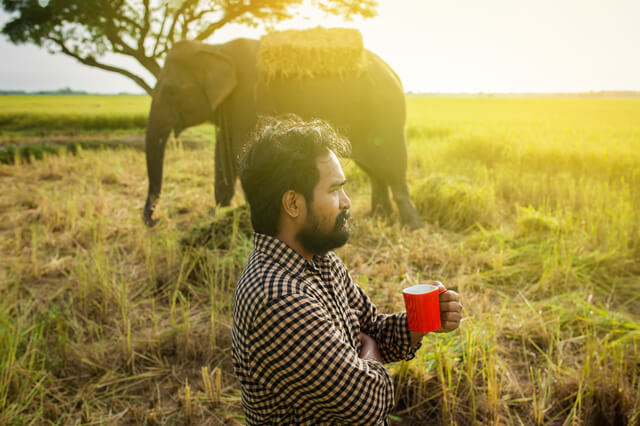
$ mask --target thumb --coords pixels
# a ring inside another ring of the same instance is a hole
[[[447,290],[443,283],[439,281],[433,281],[434,285],[438,286],[439,290],[439,294],[440,294],[447,291]]]

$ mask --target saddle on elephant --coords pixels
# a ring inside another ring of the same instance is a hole
[[[345,28],[328,28],[317,27],[313,29],[277,31],[271,32],[262,37],[258,54],[258,66],[262,77],[267,80],[280,79],[299,79],[321,77],[342,77],[359,75],[365,70],[365,52],[362,35],[357,29]]]

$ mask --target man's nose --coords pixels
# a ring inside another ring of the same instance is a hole
[[[343,189],[342,192],[341,190],[342,195],[340,199],[340,209],[350,209],[351,207],[351,201],[344,191]]]

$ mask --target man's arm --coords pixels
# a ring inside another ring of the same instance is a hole
[[[292,294],[266,301],[254,322],[251,345],[254,376],[261,384],[284,400],[289,405],[319,421],[342,423],[376,424],[388,415],[393,405],[393,386],[391,378],[385,367],[375,359],[375,352],[361,359],[353,348],[343,340],[323,306],[313,299],[303,294]]]
[[[411,332],[408,327],[406,312],[402,312],[391,314],[379,314],[376,307],[366,294],[351,278],[344,265],[338,264],[342,276],[350,307],[358,312],[361,331],[372,337],[378,344],[384,363],[411,359],[415,356],[415,352],[420,348],[425,334]],[[450,332],[458,327],[461,317],[461,307],[458,294],[450,290],[440,294],[441,328],[434,332]]]
[[[357,313],[361,331],[370,336],[376,341],[384,363],[412,359],[421,345],[421,338],[414,341],[409,329],[406,312],[387,314],[378,313],[377,308],[366,294],[351,278],[346,272],[344,283],[350,308]]]

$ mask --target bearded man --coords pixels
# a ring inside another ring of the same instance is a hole
[[[346,180],[337,155],[346,155],[350,144],[322,120],[306,122],[294,117],[264,122],[241,162],[240,178],[246,198],[250,206],[254,247],[235,290],[233,309],[232,352],[235,372],[241,384],[242,400],[247,424],[385,424],[394,402],[393,381],[384,363],[413,359],[424,334],[409,332],[406,312],[381,315],[365,293],[351,278],[344,264],[332,250],[345,244],[349,236],[349,211],[351,203],[344,190]],[[458,328],[461,316],[458,295],[451,290],[440,295],[442,328],[438,332],[447,332]]]

